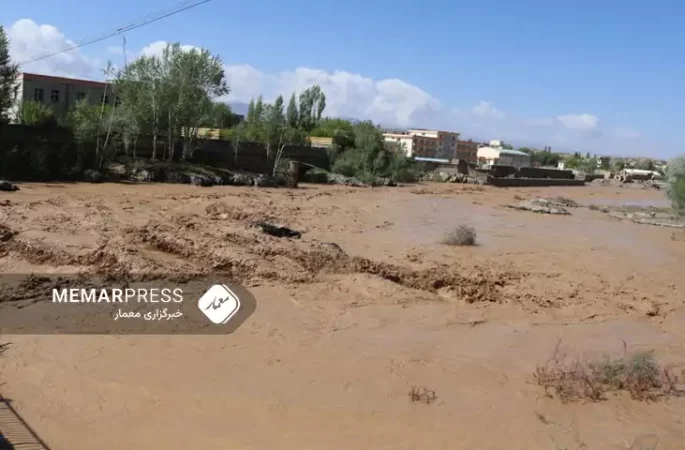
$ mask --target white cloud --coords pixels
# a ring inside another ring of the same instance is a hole
[[[585,113],[583,114],[569,114],[557,116],[557,120],[565,127],[572,130],[584,131],[584,132],[597,130],[599,121],[598,117],[590,114]]]
[[[630,150],[631,140],[635,141],[641,134],[629,128],[616,128],[603,135],[598,117],[592,114],[563,112],[554,116],[521,117],[512,112],[503,111],[487,101],[480,101],[473,105],[460,108],[443,106],[437,98],[419,87],[398,79],[374,79],[342,70],[330,71],[301,67],[280,72],[266,73],[248,64],[225,64],[226,78],[231,91],[226,100],[246,103],[261,94],[267,102],[282,94],[287,101],[292,92],[300,92],[314,84],[320,85],[327,96],[326,114],[335,117],[351,117],[370,120],[389,126],[433,127],[458,131],[465,137],[483,140],[502,139],[515,145],[552,146],[559,149],[610,153],[615,149],[622,152]],[[50,25],[39,25],[28,19],[21,19],[7,28],[11,43],[11,57],[18,62],[48,53],[59,51],[74,45],[62,32]],[[103,62],[85,55],[78,49],[21,67],[28,71],[81,78],[102,79]],[[168,43],[164,41],[155,41],[138,51],[126,50],[129,62],[139,55],[159,55]],[[123,48],[113,45],[106,48],[106,53],[123,56]],[[182,45],[186,51],[197,47],[190,45]]]
[[[160,56],[168,44],[168,42],[164,41],[156,41],[144,47],[140,52],[140,55],[145,56]],[[200,48],[195,46],[189,45],[182,45],[181,48],[182,50],[187,51],[194,49],[198,49]]]
[[[477,116],[485,118],[501,119],[505,117],[505,114],[500,111],[489,103],[485,101],[481,101],[471,108],[471,113]]]
[[[69,39],[55,27],[50,25],[39,25],[31,19],[20,19],[6,29],[10,42],[10,55],[12,60],[20,64],[30,60],[47,54],[59,52],[74,47],[75,43]],[[98,60],[87,57],[78,48],[48,58],[22,65],[21,70],[29,72],[35,72],[60,76],[73,77],[102,78],[101,64]]]
[[[641,133],[633,129],[625,127],[619,127],[614,130],[614,135],[619,138],[628,139],[638,139],[642,137]]]
[[[266,101],[272,101],[279,95],[283,95],[287,100],[293,92],[300,92],[314,84],[319,84],[326,95],[326,113],[330,116],[346,116],[364,119],[372,119],[377,122],[399,126],[409,126],[423,119],[423,115],[430,114],[439,110],[440,106],[439,101],[422,89],[398,79],[374,80],[360,75],[342,71],[331,72],[306,68],[298,68],[293,71],[286,71],[275,74],[266,74],[249,65],[226,65],[225,70],[227,81],[232,91],[228,97],[229,101],[249,102],[251,98],[262,95]]]

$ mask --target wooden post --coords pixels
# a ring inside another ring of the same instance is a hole
[[[296,161],[289,161],[289,167],[288,188],[296,188],[298,187],[300,167],[300,163]]]

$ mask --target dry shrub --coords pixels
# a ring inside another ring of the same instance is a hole
[[[476,244],[476,233],[474,228],[467,226],[463,225],[459,225],[458,227],[448,233],[443,239],[443,243],[447,245],[472,246]]]
[[[413,385],[408,394],[412,402],[419,402],[424,403],[428,405],[432,404],[437,398],[435,391],[424,388],[419,388]]]
[[[558,196],[548,200],[550,200],[553,203],[563,206],[568,207],[578,207],[578,203],[571,199],[562,196]]]
[[[629,354],[626,349],[622,358],[611,358],[607,356],[599,360],[587,361],[571,358],[561,349],[561,341],[559,341],[546,365],[538,366],[534,375],[538,384],[544,387],[546,394],[551,397],[553,392],[563,403],[585,399],[593,401],[604,400],[607,392],[626,391],[636,400],[655,400],[668,396],[681,396],[684,392],[677,387],[682,380],[676,375],[674,366],[663,366],[657,361],[653,351],[640,351]]]

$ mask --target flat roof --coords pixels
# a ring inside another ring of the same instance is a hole
[[[23,77],[23,79],[31,81],[48,81],[56,83],[67,84],[76,84],[84,86],[99,88],[105,88],[108,83],[96,81],[80,79],[61,77],[32,73],[24,72],[21,74]]]
[[[484,146],[479,148],[486,148],[499,151],[502,154],[516,155],[525,156],[530,156],[529,154],[516,150],[505,149],[501,148],[495,147]]]

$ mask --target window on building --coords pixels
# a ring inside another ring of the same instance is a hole
[[[85,93],[81,92],[79,92],[75,94],[75,99],[77,102],[85,99]]]
[[[44,92],[42,88],[35,88],[34,91],[34,100],[42,103],[43,99]]]
[[[115,98],[115,106],[119,106],[121,103],[121,101],[119,97],[117,95]]]
[[[59,102],[59,94],[60,94],[59,90],[53,90],[55,89],[51,90],[51,101],[52,103],[56,103]]]
[[[103,103],[105,104],[109,104],[109,99],[108,95],[104,95],[103,98]]]

